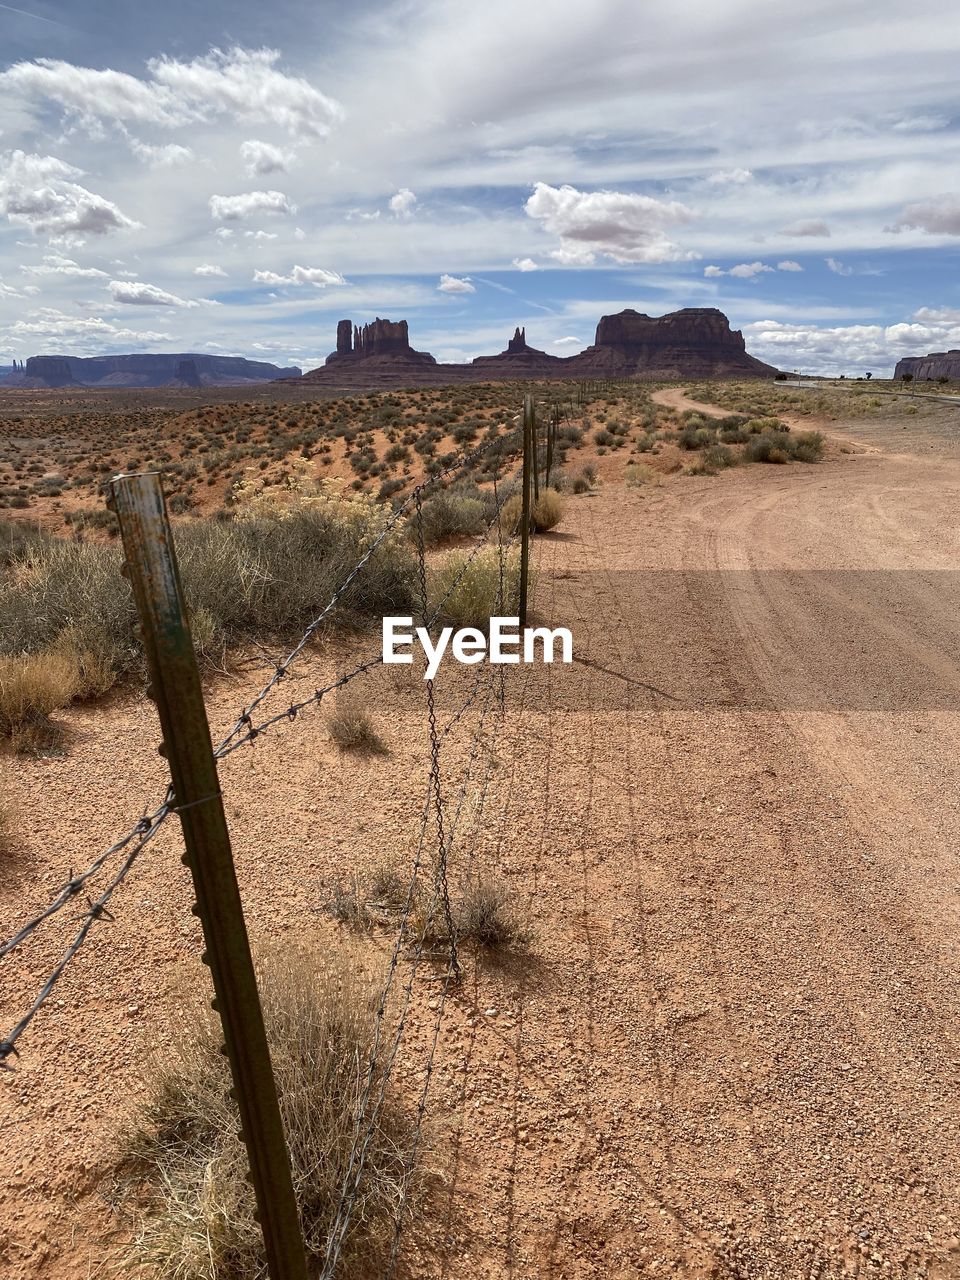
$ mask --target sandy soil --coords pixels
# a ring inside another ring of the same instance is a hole
[[[460,854],[495,869],[525,905],[537,935],[531,956],[506,966],[473,959],[444,1019],[431,1104],[435,1165],[445,1182],[430,1215],[405,1233],[408,1274],[433,1280],[660,1276],[785,1280],[863,1276],[960,1277],[960,918],[957,621],[960,611],[960,452],[949,427],[856,422],[829,426],[838,446],[820,466],[750,467],[638,489],[607,480],[597,492],[571,499],[561,532],[538,539],[538,614],[574,630],[576,664],[511,673],[485,822],[468,831]],[[76,1280],[102,1271],[109,1212],[95,1188],[117,1118],[136,1097],[144,1052],[164,1037],[178,980],[197,975],[198,932],[172,831],[146,854],[106,923],[24,1041],[17,1073],[1,1081],[0,1259],[10,1279]],[[222,771],[243,890],[255,934],[338,938],[320,908],[333,881],[413,839],[427,758],[420,690],[381,671],[366,689],[392,751],[384,760],[339,756],[310,716],[230,759]],[[20,919],[162,789],[152,704],[121,700],[69,715],[74,740],[67,758],[9,766],[24,850],[3,867],[3,919]],[[5,1023],[59,953],[56,933],[5,968]],[[414,1091],[431,1022],[426,989],[397,1075],[401,1090]],[[211,720],[225,726],[254,673],[211,690]],[[333,650],[310,661],[306,682],[347,655]],[[448,672],[444,706],[468,686]],[[452,779],[468,743],[466,730],[448,762]]]

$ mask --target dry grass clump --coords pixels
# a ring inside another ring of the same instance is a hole
[[[629,487],[639,487],[650,484],[657,485],[662,483],[662,476],[655,469],[644,463],[631,463],[626,466],[624,474],[625,482]]]
[[[126,1261],[130,1267],[168,1280],[253,1280],[266,1274],[262,1244],[235,1105],[227,1095],[231,1083],[217,1019],[206,1010],[197,1010],[174,1035],[168,1058],[156,1065],[136,1121],[123,1136],[117,1179],[121,1210],[134,1227]],[[348,1164],[374,1033],[375,992],[354,957],[338,958],[302,949],[269,952],[258,966],[261,997],[311,1272],[318,1270]],[[388,1093],[374,1125],[363,1178],[343,1248],[344,1274],[368,1276],[382,1272],[410,1140],[410,1128]],[[379,1088],[379,1067],[373,1097]]]
[[[459,902],[451,904],[458,941],[471,943],[492,951],[522,951],[530,945],[533,933],[514,905],[508,888],[492,878],[481,875],[466,882]],[[433,892],[418,894],[412,915],[410,928],[412,939],[428,950],[443,950],[449,945],[450,937],[442,902]]]
[[[333,706],[326,716],[326,726],[331,738],[341,749],[374,754],[387,754],[387,746],[376,730],[373,720],[358,697],[351,690],[341,690],[337,695]]]
[[[9,738],[16,751],[39,750],[55,744],[60,736],[49,718],[51,713],[69,704],[83,689],[82,671],[76,655],[66,651],[50,651],[19,658],[0,656],[0,736]]]
[[[564,509],[564,501],[562,495],[554,488],[545,488],[540,491],[538,499],[531,505],[531,524],[535,531],[544,532],[556,527],[562,518]]]
[[[512,904],[510,891],[499,881],[481,877],[469,882],[464,891],[460,907],[458,925],[460,937],[490,949],[521,950],[528,946],[531,940],[531,930]]]
[[[563,517],[564,501],[560,492],[552,488],[543,488],[535,501],[531,495],[530,518],[530,527],[532,532],[543,532],[555,527]],[[503,505],[501,519],[504,531],[511,534],[516,533],[520,528],[522,517],[522,494],[514,494]],[[574,491],[579,492],[577,488],[575,482]]]
[[[499,550],[492,547],[483,549],[476,555],[466,552],[449,554],[431,574],[428,586],[428,608],[431,615],[438,613],[437,621],[441,625],[487,629],[491,616],[515,616],[519,601],[519,551],[504,552],[502,597],[500,581],[501,577]]]

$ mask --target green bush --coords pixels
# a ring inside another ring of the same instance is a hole
[[[486,631],[491,615],[510,616],[515,614],[519,601],[519,552],[505,552],[503,598],[499,600],[500,586],[499,550],[491,547],[471,556],[468,552],[452,552],[431,572],[428,582],[428,607],[431,614],[438,612],[437,624],[458,627],[474,627]]]

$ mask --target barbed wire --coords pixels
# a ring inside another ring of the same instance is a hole
[[[243,708],[233,727],[216,747],[215,755],[218,759],[229,744],[250,727],[252,714],[263,702],[286,675],[323,623],[333,610],[377,549],[396,528],[411,505],[421,500],[423,492],[457,472],[471,467],[474,461],[495,446],[502,446],[512,433],[495,437],[418,485],[411,492],[396,509],[383,528],[331,597],[319,614],[309,623],[295,646],[276,667],[275,672],[249,704]]]
[[[358,1198],[367,1159],[388,1084],[405,1029],[417,973],[426,952],[426,938],[422,935],[416,939],[408,975],[402,991],[400,1008],[392,1042],[385,1059],[379,1060],[382,1031],[389,995],[409,926],[409,920],[423,858],[433,794],[431,775],[421,816],[417,853],[403,914],[391,954],[387,978],[376,1009],[376,1028],[369,1057],[365,1088],[358,1107],[353,1146],[328,1242],[320,1280],[330,1280],[334,1276],[351,1217]],[[470,769],[477,753],[484,720],[482,715],[474,736],[466,773],[453,822],[449,825],[448,836],[451,845],[456,833],[465,792],[469,784]],[[438,1008],[441,1015],[450,986],[456,980],[453,969],[448,966]],[[425,1108],[425,1095],[422,1095],[423,1109],[419,1107],[413,1142],[414,1152],[418,1146]],[[408,1156],[404,1176],[404,1195],[408,1194],[414,1166]],[[370,1099],[378,1081],[378,1097],[370,1108]]]
[[[100,869],[112,854],[119,852],[135,841],[115,874],[96,901],[88,901],[89,909],[82,918],[81,927],[27,1011],[0,1043],[0,1070],[10,1070],[7,1060],[11,1055],[18,1056],[17,1042],[51,994],[57,981],[83,945],[94,923],[101,919],[113,919],[107,907],[115,891],[124,880],[145,846],[155,835],[174,808],[169,792],[168,799],[154,814],[142,818],[129,833],[98,858],[85,872],[71,878],[53,904],[22,928],[18,934],[0,950],[1,958],[33,933],[42,922],[75,898],[89,879]]]
[[[251,716],[281,681],[377,549],[400,522],[412,502],[419,503],[425,491],[457,473],[467,469],[491,449],[502,450],[515,431],[496,436],[419,484],[396,510],[324,606],[303,632],[300,638],[253,700],[243,708],[230,732],[221,741],[213,753],[219,761],[240,746],[255,740],[264,730],[284,720],[292,721],[302,711],[383,661],[381,654],[365,660],[337,679],[254,727]],[[116,877],[108,884],[106,899],[91,904],[91,913],[23,1018],[0,1043],[0,1067],[7,1067],[6,1059],[16,1052],[16,1042],[50,995],[52,989],[84,943],[95,919],[103,918],[106,903],[125,878],[142,850],[175,808],[171,786],[163,803],[136,823],[80,873],[70,872],[68,880],[52,902],[0,947],[1,960],[74,899],[109,860],[135,842]],[[454,579],[434,613],[431,625],[483,544],[479,544]],[[499,505],[493,518],[499,520]]]

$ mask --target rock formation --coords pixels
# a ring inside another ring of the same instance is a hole
[[[895,368],[894,378],[899,379],[905,374],[911,374],[915,381],[935,380],[943,376],[952,380],[960,380],[960,349],[952,349],[946,352],[934,352],[924,356],[900,358]]]
[[[299,368],[282,368],[270,363],[231,357],[187,353],[183,354],[142,354],[93,357],[37,356],[27,359],[20,383],[30,387],[99,386],[108,387],[225,386],[267,382],[282,378],[300,378]]]
[[[742,332],[731,330],[727,317],[715,308],[689,308],[653,318],[631,309],[601,319],[597,327],[595,344],[575,356],[561,358],[528,346],[524,328],[517,327],[505,350],[497,355],[476,357],[471,364],[438,364],[431,355],[410,349],[406,322],[375,321],[360,328],[345,319],[337,325],[337,347],[323,366],[306,374],[305,381],[343,390],[392,386],[437,385],[477,381],[534,379],[775,377],[777,370],[746,353]]]
[[[776,370],[746,353],[742,332],[731,330],[727,317],[716,308],[686,308],[660,317],[653,317],[628,309],[614,315],[602,317],[597,327],[594,345],[564,362],[571,376],[725,377],[774,377]]]
[[[531,375],[538,373],[548,377],[555,371],[559,371],[565,363],[561,359],[526,345],[525,328],[516,327],[513,338],[508,341],[506,350],[497,355],[476,357],[473,361],[473,365],[483,368],[485,376],[489,376],[491,368],[494,372],[502,368],[505,373],[512,370],[512,376],[522,375],[525,370]]]
[[[365,324],[362,329],[353,324],[351,342],[351,321],[347,319],[338,322],[336,350],[328,356],[324,367],[342,361],[366,360],[384,357],[399,361],[436,365],[433,355],[412,349],[409,342],[407,320],[395,322],[377,317],[372,323]]]

